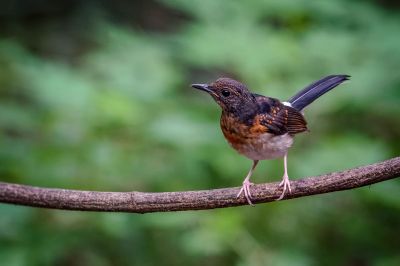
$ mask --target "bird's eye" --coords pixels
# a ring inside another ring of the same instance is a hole
[[[222,95],[222,96],[226,97],[230,96],[230,91],[227,89],[222,89],[221,93]]]

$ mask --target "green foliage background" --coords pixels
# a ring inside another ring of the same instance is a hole
[[[0,14],[0,181],[50,187],[110,191],[167,191],[207,189],[240,185],[251,163],[234,152],[225,142],[219,128],[219,108],[208,96],[190,88],[189,83],[209,82],[220,76],[230,76],[241,80],[256,92],[285,100],[306,85],[327,74],[349,73],[353,79],[317,101],[306,112],[311,132],[298,137],[289,157],[289,175],[293,179],[377,162],[400,154],[400,10],[395,1],[294,0],[266,1],[201,1],[167,0],[154,2],[104,1],[39,1],[21,1],[5,0]],[[132,214],[69,212],[0,205],[0,265],[310,265],[400,265],[400,180],[393,180],[360,189],[249,207],[193,212],[138,215]],[[281,178],[283,168],[281,160],[261,162],[253,178],[255,182],[275,182]]]

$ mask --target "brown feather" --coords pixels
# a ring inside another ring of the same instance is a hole
[[[255,120],[260,120],[260,124],[264,125],[267,129],[267,132],[272,133],[278,135],[289,133],[290,135],[294,135],[302,132],[307,131],[307,123],[304,118],[302,114],[293,108],[282,104],[279,100],[272,98],[259,95],[256,95],[256,98],[259,105],[261,112],[257,115]]]
[[[288,132],[292,135],[300,133],[308,130],[307,125],[307,123],[304,118],[302,114],[295,109],[290,107],[285,106],[286,108],[284,109],[288,110],[287,123],[287,128]]]

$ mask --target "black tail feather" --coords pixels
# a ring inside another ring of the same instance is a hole
[[[350,75],[329,75],[311,84],[299,92],[295,95],[288,101],[292,107],[300,111],[310,104],[315,100],[324,94],[350,78]]]

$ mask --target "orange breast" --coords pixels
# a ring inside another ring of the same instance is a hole
[[[255,119],[253,124],[250,126],[238,121],[238,119],[230,115],[222,115],[220,123],[222,131],[225,137],[228,141],[235,149],[239,149],[239,147],[248,143],[252,143],[254,139],[258,139],[260,135],[267,132],[267,128],[265,126],[261,125],[257,118]]]
[[[277,158],[282,157],[286,154],[293,142],[293,137],[288,134],[276,135],[269,133],[266,127],[259,123],[259,122],[256,116],[251,126],[238,122],[234,117],[228,116],[221,116],[221,128],[225,137],[232,147],[241,154],[253,160],[260,160]]]

